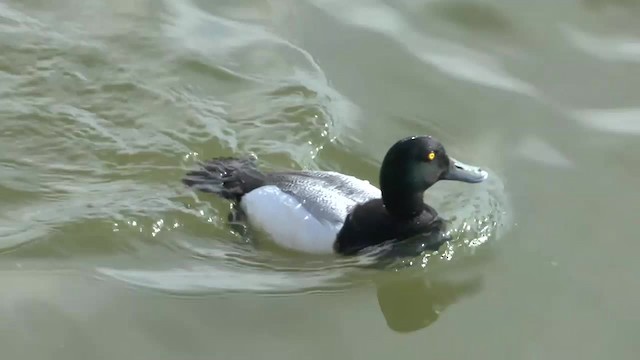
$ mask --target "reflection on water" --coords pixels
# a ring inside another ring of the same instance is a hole
[[[377,298],[388,327],[399,332],[413,332],[429,326],[439,318],[441,312],[451,305],[457,302],[463,297],[471,295],[481,290],[482,281],[479,277],[459,282],[449,282],[429,281],[421,277],[409,277],[399,279],[395,282],[377,285]]]

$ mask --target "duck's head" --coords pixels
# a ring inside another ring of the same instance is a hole
[[[472,183],[478,183],[484,181],[488,176],[487,172],[477,167],[465,164],[449,156],[444,147],[438,140],[430,136],[413,136],[398,141],[389,149],[382,163],[380,171],[380,186],[383,196],[383,200],[388,210],[399,215],[411,215],[422,208],[423,202],[422,198],[424,191],[440,180],[451,180]]]

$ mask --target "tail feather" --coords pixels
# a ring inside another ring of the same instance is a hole
[[[221,157],[208,160],[199,164],[200,168],[195,170],[189,171],[182,180],[184,184],[199,191],[215,194],[229,200],[239,201],[243,195],[265,184],[265,175],[256,168],[255,157],[245,158]]]

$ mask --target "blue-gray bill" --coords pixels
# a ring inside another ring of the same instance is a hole
[[[441,180],[449,180],[460,181],[470,183],[478,183],[484,181],[488,176],[487,172],[478,167],[465,164],[455,159],[450,157],[450,165],[448,170],[442,175]]]

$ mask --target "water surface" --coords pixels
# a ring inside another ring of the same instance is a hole
[[[10,1],[0,3],[0,284],[0,343],[7,358],[104,359],[208,359],[212,358],[321,359],[427,359],[635,358],[640,322],[635,301],[640,295],[637,229],[640,140],[640,4],[624,0],[542,1],[384,1],[368,0],[244,1]],[[401,266],[379,269],[366,256],[349,259],[291,254],[272,245],[261,233],[240,234],[227,223],[229,203],[185,189],[179,178],[201,159],[238,154],[255,154],[264,168],[336,170],[377,183],[379,165],[388,147],[400,137],[417,134],[433,134],[458,159],[488,169],[490,180],[478,185],[442,183],[429,190],[426,198],[450,223],[454,240],[437,253],[420,256]]]

